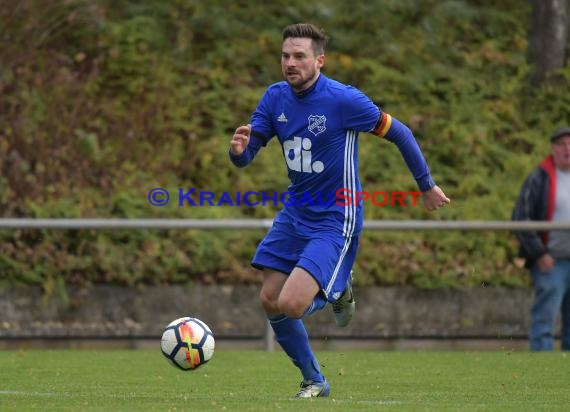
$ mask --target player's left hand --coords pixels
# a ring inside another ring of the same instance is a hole
[[[444,206],[445,205],[450,203],[450,200],[437,185],[422,194],[422,199],[424,206],[427,210],[432,211]]]

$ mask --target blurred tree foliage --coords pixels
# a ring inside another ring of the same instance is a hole
[[[152,207],[146,198],[150,189],[161,186],[175,195],[178,188],[214,191],[285,191],[287,179],[279,145],[273,140],[248,169],[238,171],[227,158],[229,138],[237,125],[247,122],[266,85],[281,80],[279,63],[282,27],[292,22],[309,21],[325,28],[331,37],[325,69],[327,75],[359,87],[387,111],[412,127],[438,182],[452,198],[452,206],[430,215],[420,207],[366,207],[366,219],[508,220],[522,180],[549,150],[548,135],[553,127],[569,121],[570,97],[566,88],[530,90],[525,60],[530,4],[518,1],[464,0],[372,0],[365,2],[278,0],[274,1],[170,0],[3,0],[0,10],[0,212],[3,217],[226,218],[273,218],[276,207],[180,207],[173,201],[165,207]],[[130,285],[175,282],[233,283],[258,282],[261,277],[249,267],[249,260],[263,234],[255,231],[228,232],[181,231],[6,230],[0,232],[0,275],[4,283],[41,284],[48,291],[63,285],[107,282]],[[495,232],[366,232],[362,235],[357,284],[412,285],[425,288],[528,284],[525,272],[515,266],[516,243],[512,234]],[[360,140],[360,172],[366,191],[417,190],[396,148],[365,133]],[[570,69],[559,74],[569,80]]]

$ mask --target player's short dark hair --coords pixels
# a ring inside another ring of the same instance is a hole
[[[323,29],[320,29],[311,24],[303,23],[298,23],[296,24],[292,24],[286,27],[283,31],[283,41],[288,38],[308,38],[312,39],[312,47],[315,54],[316,55],[324,54],[328,39]]]

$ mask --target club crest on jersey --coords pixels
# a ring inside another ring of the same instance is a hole
[[[326,117],[323,115],[310,115],[308,118],[309,121],[308,130],[316,136],[321,133],[325,131],[326,129],[325,122],[326,124]]]

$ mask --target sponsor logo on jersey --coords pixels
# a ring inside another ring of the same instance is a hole
[[[288,167],[291,171],[310,173],[321,173],[324,169],[324,164],[320,161],[312,161],[312,154],[311,150],[312,144],[311,140],[308,138],[295,137],[291,140],[287,140],[283,142],[283,146],[284,156]]]

